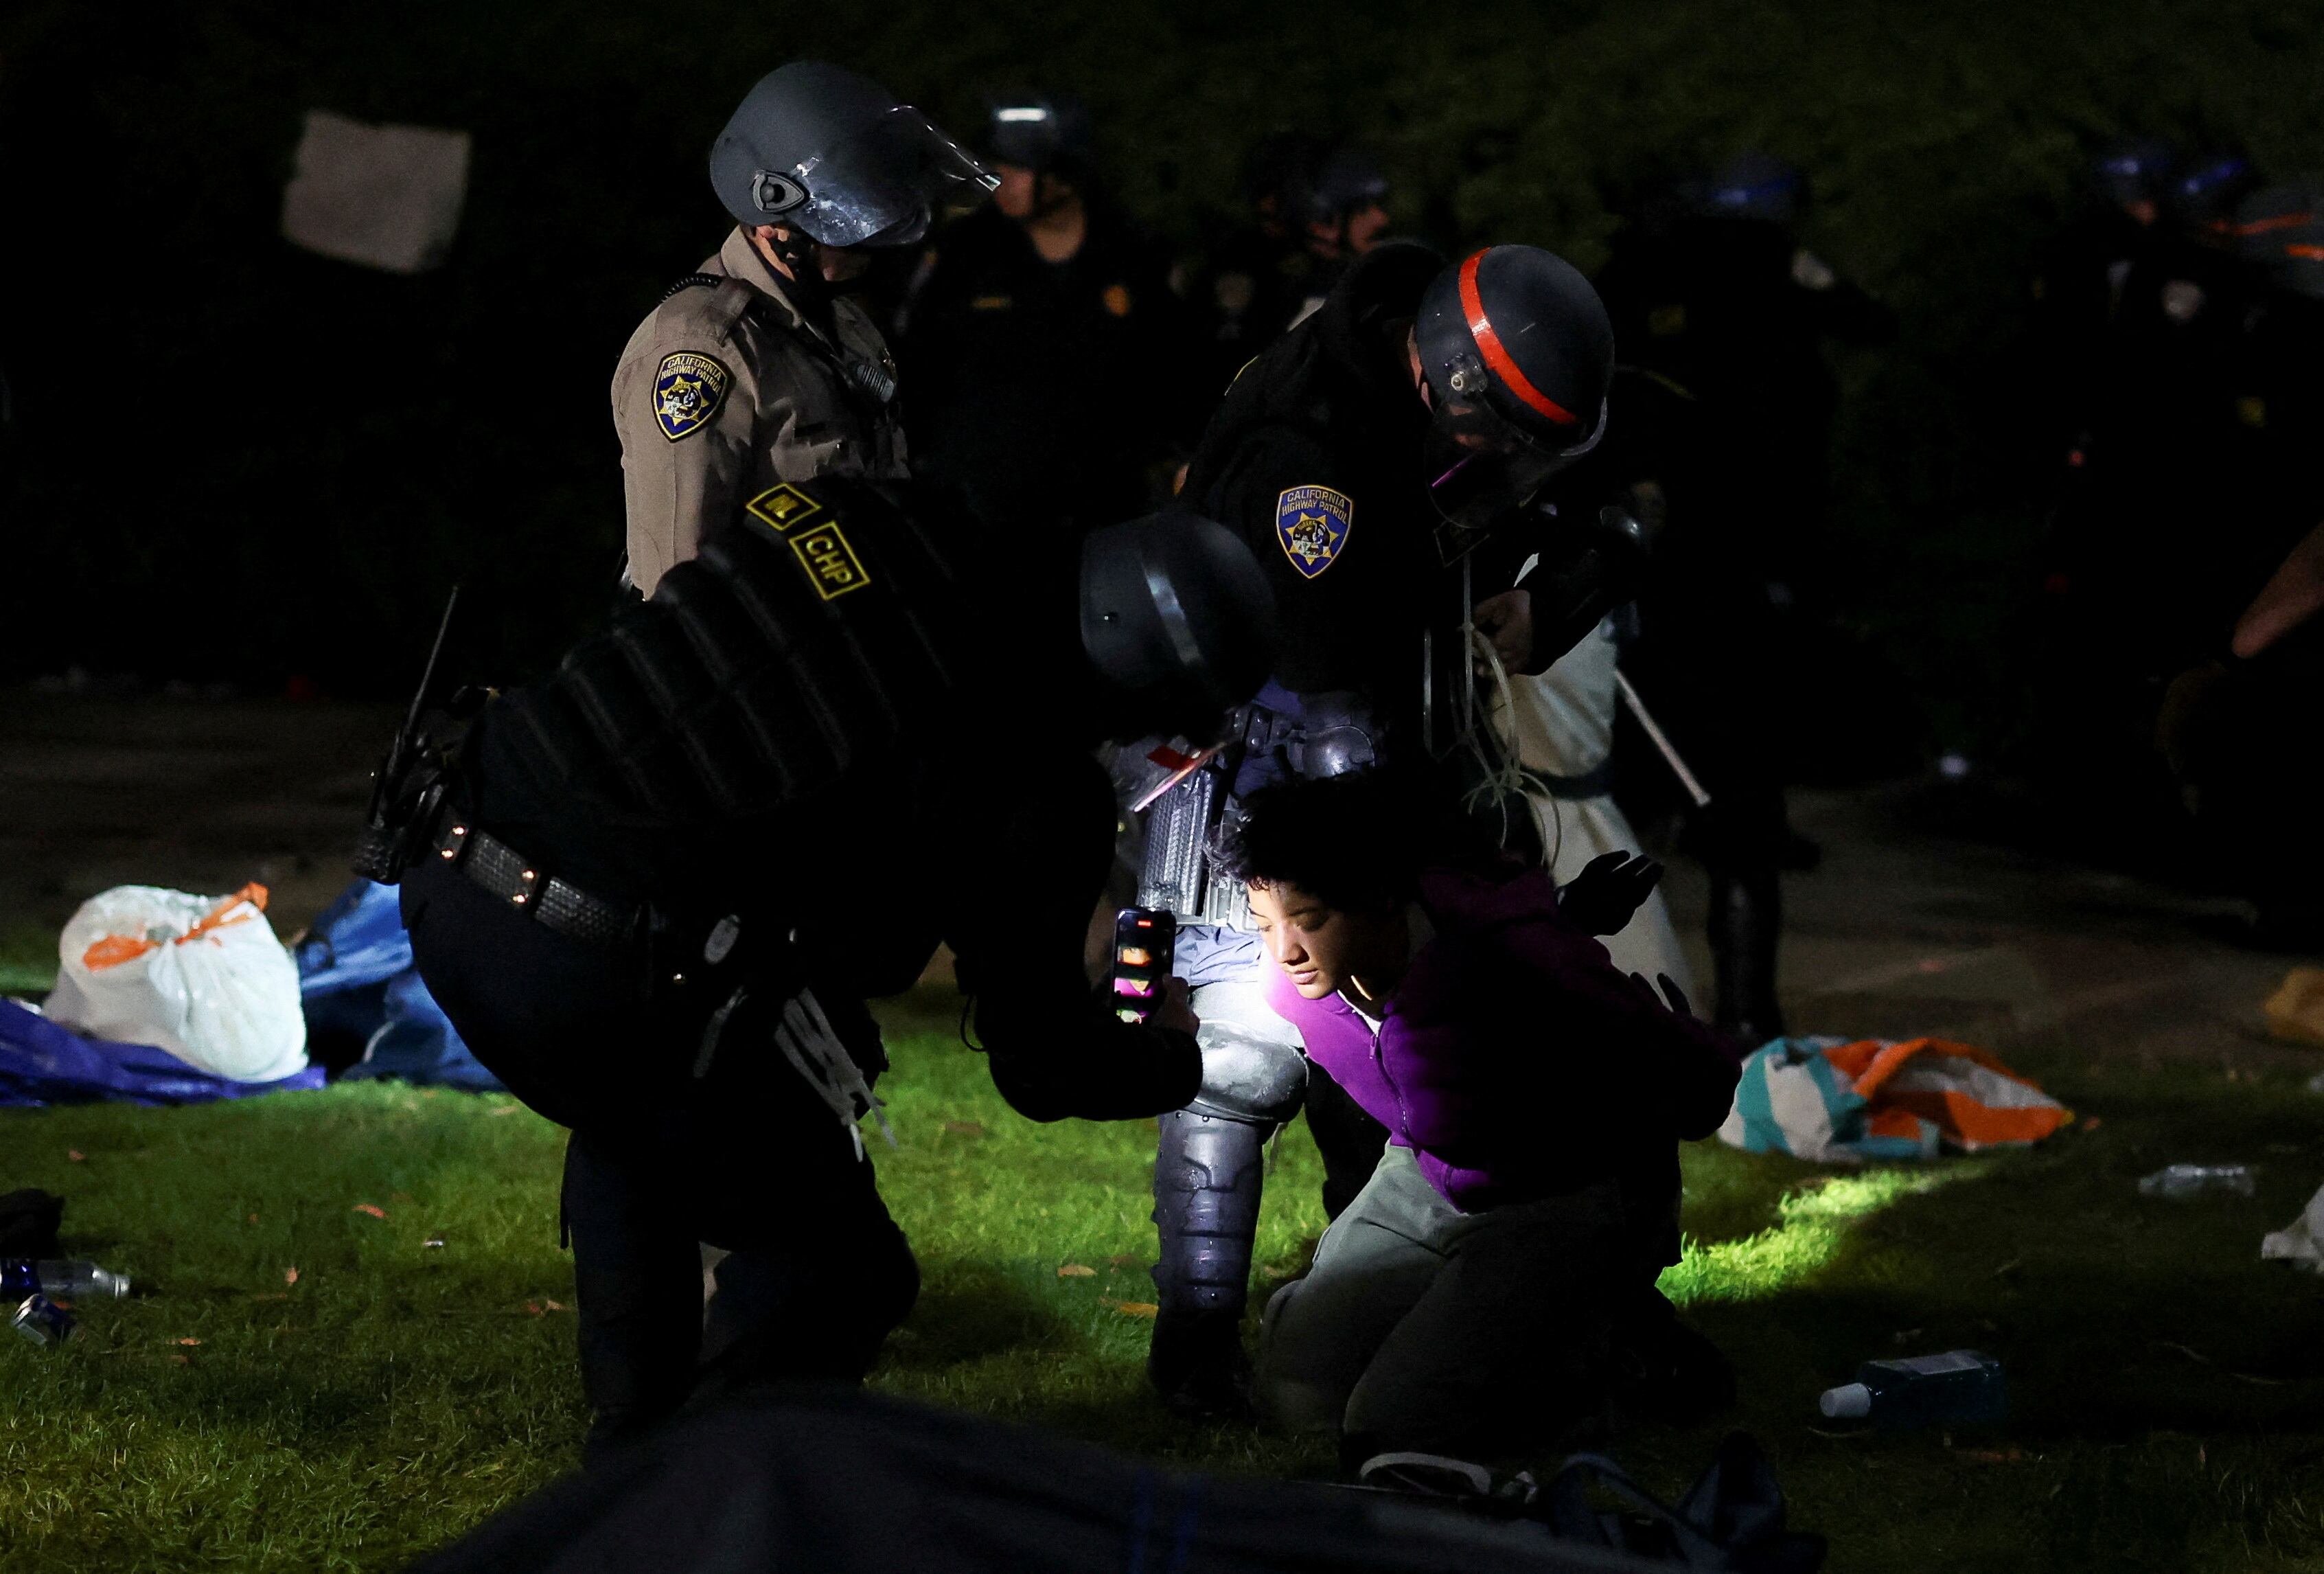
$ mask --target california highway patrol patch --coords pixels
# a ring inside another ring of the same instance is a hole
[[[731,383],[731,373],[718,359],[697,352],[679,351],[664,356],[658,368],[653,391],[654,414],[666,439],[673,443],[687,437],[708,423],[723,402]]]
[[[1352,503],[1346,495],[1327,487],[1311,485],[1287,488],[1278,495],[1277,529],[1279,541],[1294,568],[1305,578],[1313,579],[1326,570],[1342,551],[1351,525]]]

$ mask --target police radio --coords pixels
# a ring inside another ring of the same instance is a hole
[[[1112,982],[1116,1014],[1125,1022],[1144,1023],[1158,1002],[1173,970],[1176,915],[1167,909],[1125,908],[1117,914]]]

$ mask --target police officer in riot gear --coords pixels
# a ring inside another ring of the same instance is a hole
[[[2171,557],[2171,596],[2155,597],[2165,622],[2148,637],[2170,666],[2181,669],[2160,699],[2154,735],[2205,858],[2220,885],[2252,903],[2252,921],[2229,927],[2228,937],[2263,949],[2311,953],[2324,939],[2324,819],[2316,812],[2315,783],[2324,773],[2324,742],[2310,721],[2324,700],[2324,629],[2312,617],[2324,595],[2324,478],[2315,461],[2315,434],[2324,428],[2324,391],[2315,374],[2324,356],[2324,178],[2310,177],[2252,193],[2229,220],[2250,300],[2241,314],[2228,375],[2209,385],[2223,437],[2221,469],[2209,477],[2200,551],[2182,542]]]
[[[758,84],[713,148],[712,183],[740,227],[701,275],[685,281],[633,338],[614,384],[631,509],[632,578],[644,597],[541,681],[463,707],[465,735],[391,753],[364,847],[364,874],[401,883],[419,968],[478,1057],[532,1107],[571,1128],[561,1212],[576,1256],[580,1351],[597,1445],[636,1436],[708,1382],[859,1377],[916,1292],[917,1270],[879,1199],[855,1127],[883,1060],[865,998],[907,987],[948,937],[1001,1092],[1034,1119],[1132,1117],[1184,1104],[1200,1074],[1190,1014],[1175,996],[1143,1027],[1118,1022],[1084,986],[1082,940],[1110,860],[1114,807],[1089,745],[1148,730],[1205,736],[1272,665],[1272,606],[1249,551],[1221,527],[1186,517],[1102,527],[1073,551],[1028,557],[902,490],[892,386],[875,333],[825,288],[861,247],[917,241],[938,203],[987,177],[920,115],[853,72],[803,61]],[[1017,696],[1037,673],[1057,721],[1024,740]],[[1017,920],[1006,948],[993,943],[988,887],[1005,869]],[[705,1328],[696,1242],[728,1249]]]
[[[1389,184],[1383,168],[1370,152],[1351,143],[1322,141],[1298,133],[1263,138],[1247,155],[1242,181],[1250,222],[1222,237],[1191,285],[1190,301],[1206,326],[1204,400],[1213,399],[1246,363],[1287,329],[1320,307],[1344,272],[1387,237]]]
[[[865,999],[909,987],[940,941],[951,947],[997,1087],[1029,1118],[1129,1118],[1185,1105],[1201,1073],[1182,990],[1143,1026],[1117,1020],[1082,974],[1083,938],[1111,857],[1114,802],[1089,746],[1104,736],[1165,731],[1201,737],[1272,665],[1270,595],[1247,549],[1219,525],[1177,514],[1098,529],[1072,565],[1010,588],[1012,616],[986,616],[998,586],[1023,571],[1014,554],[982,546],[965,521],[928,523],[910,496],[868,482],[789,483],[718,532],[549,678],[491,699],[454,748],[392,794],[403,911],[420,972],[477,1057],[532,1108],[570,1128],[561,1212],[575,1255],[580,1351],[596,1448],[639,1435],[702,1387],[860,1376],[914,1297],[917,1269],[880,1199],[857,1128],[884,1060]],[[726,1249],[707,1328],[703,1324],[697,1241]],[[1056,724],[1025,736],[1021,695],[1038,681]],[[1012,921],[991,922],[992,883],[1006,879]]]
[[[1481,803],[1492,835],[1530,825],[1481,717],[1472,671],[1480,657],[1526,671],[1545,667],[1627,595],[1640,548],[1628,522],[1574,508],[1572,525],[1538,511],[1553,477],[1594,449],[1606,431],[1614,344],[1605,313],[1587,282],[1559,258],[1527,246],[1489,246],[1449,267],[1427,247],[1391,243],[1357,261],[1320,309],[1257,358],[1238,378],[1190,465],[1183,504],[1241,532],[1271,577],[1284,635],[1281,661],[1227,747],[1160,798],[1149,819],[1143,902],[1181,912],[1180,970],[1195,986],[1204,1065],[1201,1096],[1162,1119],[1156,1174],[1158,1308],[1148,1373],[1175,1408],[1212,1414],[1238,1405],[1240,1338],[1266,1137],[1305,1104],[1331,1173],[1326,1199],[1343,1204],[1371,1168],[1386,1134],[1299,1055],[1296,1036],[1260,1001],[1259,949],[1234,888],[1212,881],[1203,853],[1232,798],[1287,773],[1315,777],[1379,768],[1430,782],[1436,801]]]
[[[613,414],[622,445],[630,584],[649,594],[660,575],[770,484],[830,475],[900,480],[907,473],[893,360],[871,319],[833,287],[857,273],[872,253],[920,241],[941,206],[989,192],[995,180],[919,113],[867,78],[825,62],[796,61],[754,85],[713,145],[710,184],[737,227],[699,271],[678,281],[628,341],[613,377]]]
[[[1821,852],[1788,825],[1782,697],[1795,682],[1816,612],[1839,382],[1826,358],[1826,343],[1874,344],[1894,333],[1892,314],[1801,243],[1794,229],[1806,197],[1802,172],[1781,160],[1748,151],[1679,189],[1674,213],[1632,227],[1600,280],[1628,362],[1683,391],[1693,440],[1669,481],[1675,501],[1639,610],[1642,636],[1623,662],[1710,794],[1708,807],[1689,807],[1683,847],[1702,860],[1712,881],[1707,934],[1715,964],[1718,1024],[1757,1043],[1784,1031],[1776,985],[1783,870],[1812,867]]]
[[[911,391],[908,420],[917,475],[958,488],[972,511],[990,524],[1033,532],[1065,551],[1076,532],[1138,512],[1161,495],[1154,473],[1173,468],[1173,424],[1185,401],[1177,335],[1182,310],[1157,248],[1106,199],[1097,173],[1087,110],[1065,95],[1034,94],[996,101],[980,149],[1000,181],[992,201],[936,234],[897,313],[899,351]]]

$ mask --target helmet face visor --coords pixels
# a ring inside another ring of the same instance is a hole
[[[1593,426],[1567,447],[1548,449],[1481,401],[1443,396],[1444,390],[1431,382],[1435,406],[1422,456],[1431,499],[1442,521],[1436,534],[1441,555],[1449,563],[1466,554],[1494,528],[1531,501],[1552,477],[1597,447],[1606,427],[1606,408],[1602,401]]]
[[[789,174],[793,200],[780,211],[769,211],[769,221],[792,225],[819,243],[835,247],[908,245],[925,235],[936,209],[955,200],[980,201],[998,185],[998,180],[912,106],[900,106],[825,153],[803,161]]]

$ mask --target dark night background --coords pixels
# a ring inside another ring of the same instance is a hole
[[[928,5],[757,5],[123,4],[18,0],[0,27],[0,358],[14,396],[5,463],[0,678],[86,671],[279,691],[296,675],[341,695],[388,695],[408,686],[447,583],[464,577],[492,612],[473,662],[500,677],[521,671],[605,607],[618,561],[622,494],[605,385],[624,338],[670,281],[694,267],[726,228],[703,172],[706,145],[749,83],[787,58],[819,54],[868,70],[964,131],[985,89],[1050,82],[1088,98],[1115,186],[1130,208],[1188,253],[1231,201],[1235,162],[1252,136],[1277,128],[1357,134],[1388,160],[1399,227],[1446,244],[1527,240],[1597,267],[1630,197],[1747,145],[1764,147],[1809,171],[1805,242],[1897,309],[1898,343],[1842,358],[1835,569],[1843,634],[1866,658],[1831,702],[1882,707],[1878,733],[1913,749],[2006,747],[2025,721],[2016,671],[2052,455],[2030,440],[2024,337],[2033,257],[2080,201],[2092,148],[2126,132],[2243,147],[2273,179],[2324,164],[2324,7],[2254,0],[2201,4],[1488,4],[1404,7],[1139,0],[965,10]],[[450,263],[432,274],[393,277],[300,253],[278,236],[281,194],[305,110],[472,131],[469,200]]]

